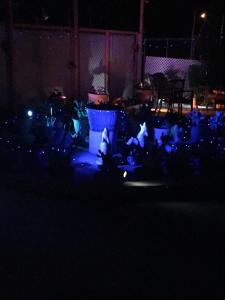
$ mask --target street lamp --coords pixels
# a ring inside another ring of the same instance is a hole
[[[191,37],[191,41],[190,58],[192,59],[194,58],[195,42],[195,36],[196,22],[196,18],[197,14],[196,9],[193,14],[192,30]],[[207,18],[207,13],[205,12],[201,12],[200,15],[199,15],[201,19],[206,20]]]
[[[205,19],[207,18],[207,13],[205,12],[203,12],[200,14],[200,18]]]

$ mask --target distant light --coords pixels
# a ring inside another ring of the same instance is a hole
[[[161,182],[156,182],[140,181],[127,181],[123,184],[126,186],[133,187],[153,187],[162,186],[165,185]]]
[[[206,12],[202,12],[204,13],[201,13],[200,17],[203,19],[205,19],[207,16]]]
[[[33,116],[33,112],[30,110],[28,110],[27,113],[28,116],[31,117]]]
[[[123,176],[123,178],[126,178],[127,176],[127,171],[124,171]]]

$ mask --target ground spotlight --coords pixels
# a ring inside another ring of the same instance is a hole
[[[124,184],[124,186],[131,187],[163,187],[166,185],[162,182],[148,181],[126,181]]]

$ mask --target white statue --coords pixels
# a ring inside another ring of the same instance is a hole
[[[46,126],[49,127],[54,127],[54,126],[56,119],[55,117],[51,116],[50,117],[46,117]]]
[[[128,146],[132,145],[141,146],[139,147],[144,148],[145,144],[145,137],[149,136],[148,135],[148,132],[147,127],[145,122],[142,124],[140,124],[140,128],[141,128],[136,138],[132,137],[128,140],[127,144]]]
[[[74,138],[78,137],[79,133],[80,133],[81,127],[80,120],[79,120],[72,118],[72,120],[74,128],[74,132],[75,133],[71,134],[72,138]]]
[[[180,143],[180,131],[181,131],[178,125],[177,124],[173,125],[170,129],[170,134],[172,138],[172,143],[176,144]]]
[[[102,152],[105,156],[109,151],[110,142],[109,139],[109,133],[107,128],[104,128],[103,132],[102,133],[102,138],[100,146],[100,147],[101,154]]]
[[[98,156],[100,158],[97,160],[97,164],[99,165],[102,165],[103,163],[102,155],[105,156],[108,154],[109,154],[110,148],[109,132],[107,128],[104,128],[103,132],[102,130],[102,138],[101,140],[99,152],[100,152]]]

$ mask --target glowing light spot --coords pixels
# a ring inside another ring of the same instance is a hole
[[[205,19],[207,16],[206,12],[204,12],[200,14],[200,17],[203,19]]]
[[[27,113],[28,117],[32,117],[33,116],[33,112],[30,110],[28,110]]]
[[[127,171],[124,171],[123,176],[123,178],[126,178],[127,176]]]
[[[126,186],[131,187],[156,187],[163,186],[165,185],[161,182],[156,182],[140,181],[127,181],[123,184]]]

